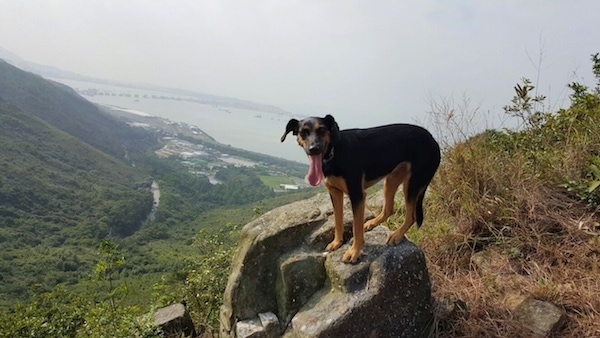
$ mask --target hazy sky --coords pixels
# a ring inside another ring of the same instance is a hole
[[[267,0],[188,0],[153,1],[149,0],[52,0],[0,0],[0,45],[28,60],[102,78],[155,84],[277,105],[299,113],[319,115],[333,113],[342,127],[359,127],[394,122],[412,122],[428,109],[428,97],[460,98],[464,95],[483,110],[500,114],[513,95],[512,87],[523,75],[531,78],[548,98],[548,103],[557,107],[567,102],[566,83],[576,80],[593,86],[594,80],[591,71],[590,54],[600,52],[600,0],[543,1],[539,0],[515,1],[439,1]]]

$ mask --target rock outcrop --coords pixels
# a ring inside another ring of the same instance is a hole
[[[180,303],[176,303],[166,307],[158,309],[155,313],[154,317],[155,319],[154,324],[160,328],[165,337],[195,337],[196,333],[191,319],[184,305]]]
[[[380,226],[367,233],[362,254],[357,264],[343,264],[341,258],[349,244],[347,240],[351,238],[351,207],[345,206],[346,245],[328,255],[324,249],[333,236],[333,219],[331,203],[327,194],[321,194],[313,198],[281,207],[267,213],[244,227],[221,308],[221,336],[229,337],[419,337],[431,319],[431,292],[429,278],[423,253],[412,243],[406,240],[394,247],[384,245],[389,229]]]

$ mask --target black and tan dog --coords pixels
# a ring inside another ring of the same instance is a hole
[[[343,262],[356,262],[360,255],[364,240],[364,232],[369,230],[385,221],[393,213],[395,192],[402,183],[405,198],[406,216],[403,225],[388,236],[387,243],[393,245],[400,243],[408,229],[416,221],[419,227],[423,221],[423,196],[440,163],[440,149],[438,144],[426,129],[408,124],[394,124],[365,129],[350,129],[340,131],[336,122],[330,114],[323,118],[309,117],[302,120],[290,119],[281,140],[282,143],[290,131],[297,136],[297,141],[309,157],[309,169],[306,179],[310,185],[316,186],[323,181],[329,192],[334,209],[335,227],[334,239],[327,247],[327,251],[334,251],[342,245],[343,237],[343,193],[349,195],[353,213],[353,245],[343,256]],[[382,179],[384,179],[383,191],[384,197],[383,209],[377,217],[366,222],[364,220],[366,189]]]

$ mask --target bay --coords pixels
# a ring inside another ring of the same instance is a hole
[[[194,97],[144,89],[116,86],[71,80],[53,79],[73,88],[90,101],[101,105],[118,108],[168,119],[173,122],[182,122],[196,126],[211,136],[220,143],[247,150],[304,163],[306,162],[306,156],[298,146],[294,138],[288,138],[286,142],[281,143],[280,139],[291,116],[278,113],[263,112],[248,109],[234,108],[221,105],[199,103],[193,101]]]

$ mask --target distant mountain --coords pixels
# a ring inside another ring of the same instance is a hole
[[[289,116],[293,114],[281,108],[271,105],[253,102],[251,101],[228,97],[206,94],[187,90],[170,88],[153,85],[116,81],[87,76],[73,72],[46,65],[30,62],[5,49],[0,46],[0,58],[20,69],[32,72],[46,78],[53,79],[60,79],[81,81],[99,84],[109,85],[149,90],[194,97],[204,103],[252,110],[279,114]]]
[[[79,74],[54,67],[40,64],[28,61],[22,58],[8,50],[0,47],[0,58],[11,64],[19,69],[34,73],[46,78],[60,78],[94,82],[92,77],[87,77]]]
[[[47,123],[61,130],[102,151],[117,157],[123,157],[129,149],[146,149],[157,141],[152,135],[142,132],[137,128],[132,128],[116,120],[112,117],[104,113],[96,106],[77,94],[71,88],[59,83],[46,80],[38,75],[23,71],[0,59],[0,98],[24,111],[31,113]]]

